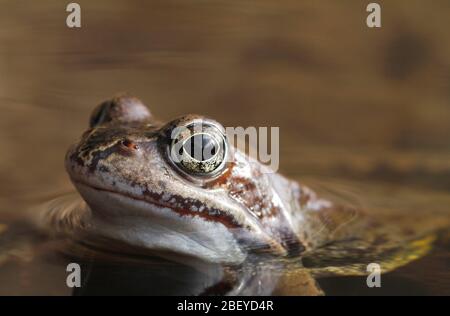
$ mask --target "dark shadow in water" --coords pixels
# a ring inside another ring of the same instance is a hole
[[[183,265],[163,262],[157,265],[126,265],[102,263],[95,263],[94,262],[81,264],[81,271],[88,271],[82,281],[82,286],[73,290],[73,295],[77,296],[108,295],[200,295],[211,285],[220,281],[220,273],[215,276],[209,275],[191,267]]]

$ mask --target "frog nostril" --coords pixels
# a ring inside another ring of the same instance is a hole
[[[129,149],[135,150],[139,149],[139,146],[133,142],[127,139],[123,140],[121,144],[125,147]]]

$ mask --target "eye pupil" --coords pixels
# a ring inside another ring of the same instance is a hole
[[[197,134],[191,137],[184,143],[183,147],[187,154],[188,154],[193,158],[199,161],[205,161],[215,156],[217,150],[218,145],[214,138],[207,134]],[[182,153],[183,149],[180,150]]]
[[[196,125],[192,124],[178,130],[173,135],[170,153],[172,161],[186,173],[201,176],[209,176],[215,174],[225,166],[225,161],[227,149],[227,144],[225,136],[216,126],[208,124],[202,124]]]

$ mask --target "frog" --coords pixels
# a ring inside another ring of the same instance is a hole
[[[51,230],[53,234],[69,236],[77,240],[92,241],[104,248],[115,248],[124,253],[158,253],[170,259],[222,265],[233,271],[233,267],[259,267],[250,271],[264,277],[255,279],[241,274],[229,294],[270,294],[281,279],[266,281],[272,284],[261,291],[261,281],[270,274],[261,262],[275,262],[280,270],[294,261],[297,273],[290,271],[281,281],[285,283],[298,274],[311,285],[308,293],[323,294],[315,281],[315,277],[327,275],[366,275],[368,263],[378,262],[384,274],[425,255],[430,249],[435,237],[431,229],[411,230],[397,224],[387,225],[369,216],[360,208],[350,205],[340,205],[320,196],[305,184],[289,179],[231,145],[224,128],[219,122],[201,115],[188,114],[164,123],[155,118],[146,105],[136,97],[125,94],[116,96],[99,104],[92,112],[88,128],[77,142],[70,147],[65,157],[65,167],[72,182],[82,199],[65,208],[49,207],[39,215],[38,226]]]

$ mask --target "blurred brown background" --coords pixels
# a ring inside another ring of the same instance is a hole
[[[65,26],[67,1],[2,1],[0,15],[0,192],[4,201],[25,195],[37,189],[47,191],[71,187],[63,170],[63,157],[66,149],[86,128],[90,111],[99,102],[119,92],[127,91],[143,99],[155,115],[165,120],[190,112],[208,115],[228,126],[280,126],[282,171],[294,177],[305,175],[331,175],[404,183],[447,191],[450,187],[450,78],[449,1],[378,1],[382,7],[382,29],[370,29],[365,25],[367,1],[161,1],[85,1],[78,1],[82,10],[82,29],[70,29]]]

